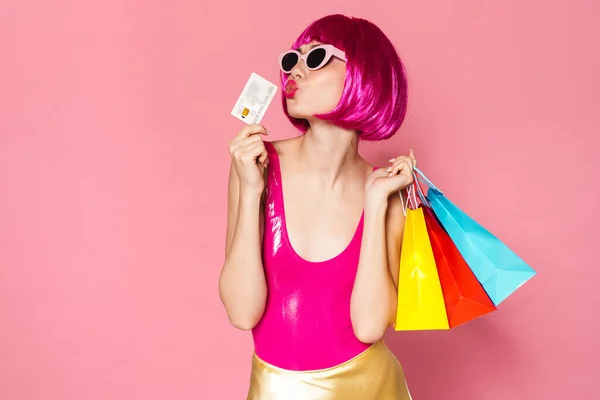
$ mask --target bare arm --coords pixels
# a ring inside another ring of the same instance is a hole
[[[413,183],[413,167],[417,162],[411,149],[408,156],[395,157],[389,161],[393,164],[387,169],[380,168],[372,172],[365,185],[365,218],[362,245],[357,274],[351,300],[351,315],[354,332],[357,338],[366,343],[374,343],[383,337],[389,325],[393,322],[397,307],[397,294],[400,254],[405,222],[399,191],[405,199],[404,189]]]
[[[225,307],[229,319],[233,326],[243,330],[250,330],[257,324],[263,314],[266,300],[267,290],[262,261],[263,218],[264,214],[261,197],[263,192],[263,186],[259,184],[255,185],[244,184],[239,177],[234,163],[249,165],[255,162],[256,154],[264,154],[258,158],[258,162],[265,161],[264,145],[258,135],[252,137],[232,152],[234,157],[230,169],[228,193],[228,209],[225,260],[219,279],[219,292],[221,300]],[[254,165],[261,173],[265,173],[258,166]]]
[[[397,192],[385,202],[369,199],[365,200],[365,216],[363,236],[359,264],[351,301],[351,318],[356,337],[361,341],[367,343],[374,343],[383,337],[388,327],[394,321],[397,307],[397,291],[400,255],[400,249],[404,225],[404,216],[399,196]]]

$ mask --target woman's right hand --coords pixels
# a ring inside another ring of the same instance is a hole
[[[249,191],[256,193],[261,194],[264,188],[264,182],[263,173],[268,163],[267,152],[264,144],[261,135],[268,135],[267,129],[263,126],[259,124],[249,124],[243,128],[229,144],[229,151],[232,157],[234,166],[243,189]]]

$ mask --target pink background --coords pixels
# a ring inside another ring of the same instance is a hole
[[[386,339],[404,365],[414,400],[592,399],[600,397],[596,376],[600,367],[598,339],[599,269],[597,262],[599,211],[598,163],[599,83],[598,28],[599,2],[591,0],[563,1],[522,0],[494,1],[332,1],[308,0],[298,3],[275,1],[109,1],[102,2],[40,1],[2,2],[0,19],[0,398],[10,400],[245,399],[252,349],[251,335],[229,326],[217,294],[217,279],[223,260],[229,158],[226,144],[242,126],[229,113],[251,71],[277,82],[276,55],[288,46],[311,20],[335,11],[376,21],[396,45],[409,70],[411,97],[408,117],[399,134],[390,142],[363,146],[361,151],[372,162],[381,164],[413,147],[422,168],[458,205],[501,238],[537,270],[537,276],[503,303],[496,313],[449,332],[390,332]],[[276,99],[263,121],[277,140],[295,135]]]

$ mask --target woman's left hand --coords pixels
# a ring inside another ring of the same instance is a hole
[[[416,165],[416,159],[411,149],[408,156],[402,156],[396,157],[390,160],[391,166],[388,168],[379,168],[372,172],[367,179],[365,186],[365,193],[367,198],[386,201],[390,194],[401,190],[407,187],[413,183],[413,170]]]

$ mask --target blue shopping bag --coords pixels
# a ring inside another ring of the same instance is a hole
[[[495,236],[461,210],[446,197],[419,169],[415,168],[415,172],[422,177],[429,187],[425,200],[433,210],[434,214],[450,237],[494,304],[498,305],[537,273]]]

